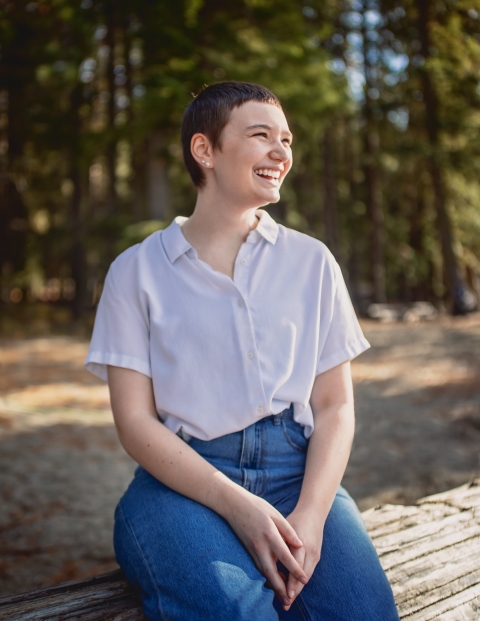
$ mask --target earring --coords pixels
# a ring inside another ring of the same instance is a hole
[[[210,165],[210,163],[208,162],[206,162],[206,166],[209,167]]]

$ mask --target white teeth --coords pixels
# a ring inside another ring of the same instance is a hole
[[[260,169],[255,171],[254,171],[257,175],[264,176],[273,177],[271,178],[279,179],[280,175],[280,171],[276,170],[268,169]]]

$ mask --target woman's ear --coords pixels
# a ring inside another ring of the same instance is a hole
[[[203,133],[197,133],[192,136],[191,143],[191,151],[192,155],[200,166],[203,168],[213,168],[212,149],[209,139]]]

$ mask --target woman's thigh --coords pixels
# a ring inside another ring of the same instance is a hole
[[[339,489],[325,525],[321,558],[310,580],[300,594],[288,613],[281,612],[279,602],[275,601],[275,605],[284,621],[398,621],[398,616],[391,588],[381,566],[375,549],[366,530],[361,516],[353,500],[343,488]]]
[[[226,521],[211,510],[171,490],[140,468],[117,508],[115,519],[114,543],[117,559],[130,582],[141,589],[145,615],[152,621],[255,621],[279,621],[273,605],[273,593],[264,587],[264,578],[256,568],[251,558]]]

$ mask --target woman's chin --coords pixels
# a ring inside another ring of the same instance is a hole
[[[280,199],[280,194],[279,189],[273,188],[271,190],[262,192],[257,194],[257,199],[262,201],[261,205],[266,205],[270,203],[277,203]]]

